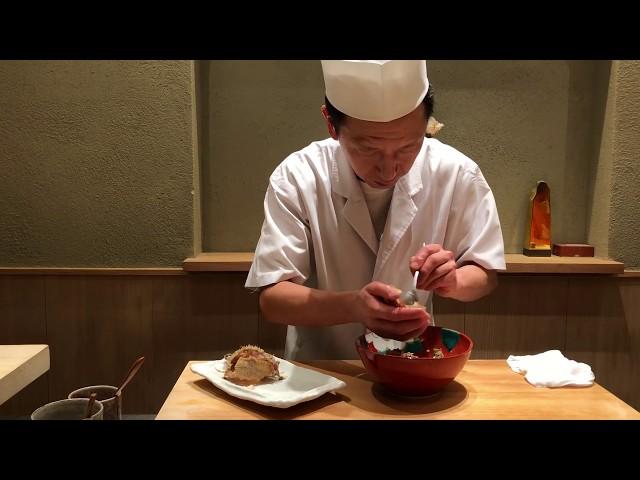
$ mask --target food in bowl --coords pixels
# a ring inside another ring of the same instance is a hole
[[[376,338],[368,334],[360,336],[356,341],[356,348],[368,374],[373,380],[395,394],[414,397],[429,396],[439,392],[452,382],[464,367],[470,355],[473,345],[472,340],[466,334],[450,329],[430,326],[418,338],[408,342],[398,342],[401,346],[378,341],[368,341]]]
[[[247,345],[240,348],[234,352],[225,356],[225,363],[224,378],[230,380],[243,384],[255,384],[267,379],[273,379],[278,380],[282,378],[279,372],[279,363],[273,356],[266,352],[262,348],[252,345]]]
[[[427,343],[434,339],[429,336],[424,335],[405,341],[400,341],[381,337],[373,332],[369,331],[365,334],[365,339],[367,343],[367,348],[371,351],[385,355],[398,356],[405,358],[424,358],[439,359],[444,358],[443,347],[451,351],[459,341],[460,334],[453,330],[445,329],[441,329],[440,333],[443,346],[429,346]]]

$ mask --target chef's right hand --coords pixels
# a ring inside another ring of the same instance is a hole
[[[355,320],[361,322],[369,329],[381,337],[403,341],[419,336],[427,327],[430,322],[430,316],[424,309],[400,307],[395,304],[402,292],[398,289],[378,281],[373,281],[357,292],[357,301],[353,303]]]

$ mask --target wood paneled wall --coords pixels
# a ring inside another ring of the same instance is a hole
[[[163,275],[126,275],[66,274],[0,275],[0,344],[25,343],[47,343],[51,351],[51,370],[0,407],[0,419],[26,415],[42,404],[65,397],[72,389],[91,384],[120,384],[134,358],[145,355],[145,364],[124,392],[124,413],[154,413],[158,411],[187,361],[217,359],[243,344],[258,344],[277,355],[282,355],[286,328],[268,323],[260,317],[257,295],[243,288],[246,272],[217,272],[211,273]],[[472,358],[505,358],[511,354],[530,354],[558,348],[568,357],[591,364],[596,376],[596,381],[636,408],[640,410],[640,278],[615,276],[545,275],[501,275],[499,287],[489,297],[467,304],[441,299],[435,301],[436,324],[466,331],[475,342]]]

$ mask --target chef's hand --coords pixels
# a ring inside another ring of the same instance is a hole
[[[353,305],[354,320],[361,322],[370,330],[382,337],[404,341],[419,336],[427,327],[430,322],[430,316],[424,309],[399,307],[396,303],[402,291],[381,282],[374,281],[362,288],[357,294],[357,300]]]
[[[456,291],[458,285],[457,268],[453,252],[443,249],[442,245],[434,244],[429,244],[419,249],[414,256],[410,258],[410,268],[412,273],[420,271],[417,284],[417,288],[423,290],[432,290],[441,295],[445,295],[452,291]]]

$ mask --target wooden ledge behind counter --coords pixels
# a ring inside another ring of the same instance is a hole
[[[539,274],[625,274],[624,264],[613,260],[591,257],[530,257],[520,254],[506,254],[507,271],[500,274],[517,274],[522,273]],[[215,271],[248,271],[251,265],[254,253],[250,252],[212,252],[210,253],[203,253],[187,259],[183,262],[183,270],[190,272]]]

